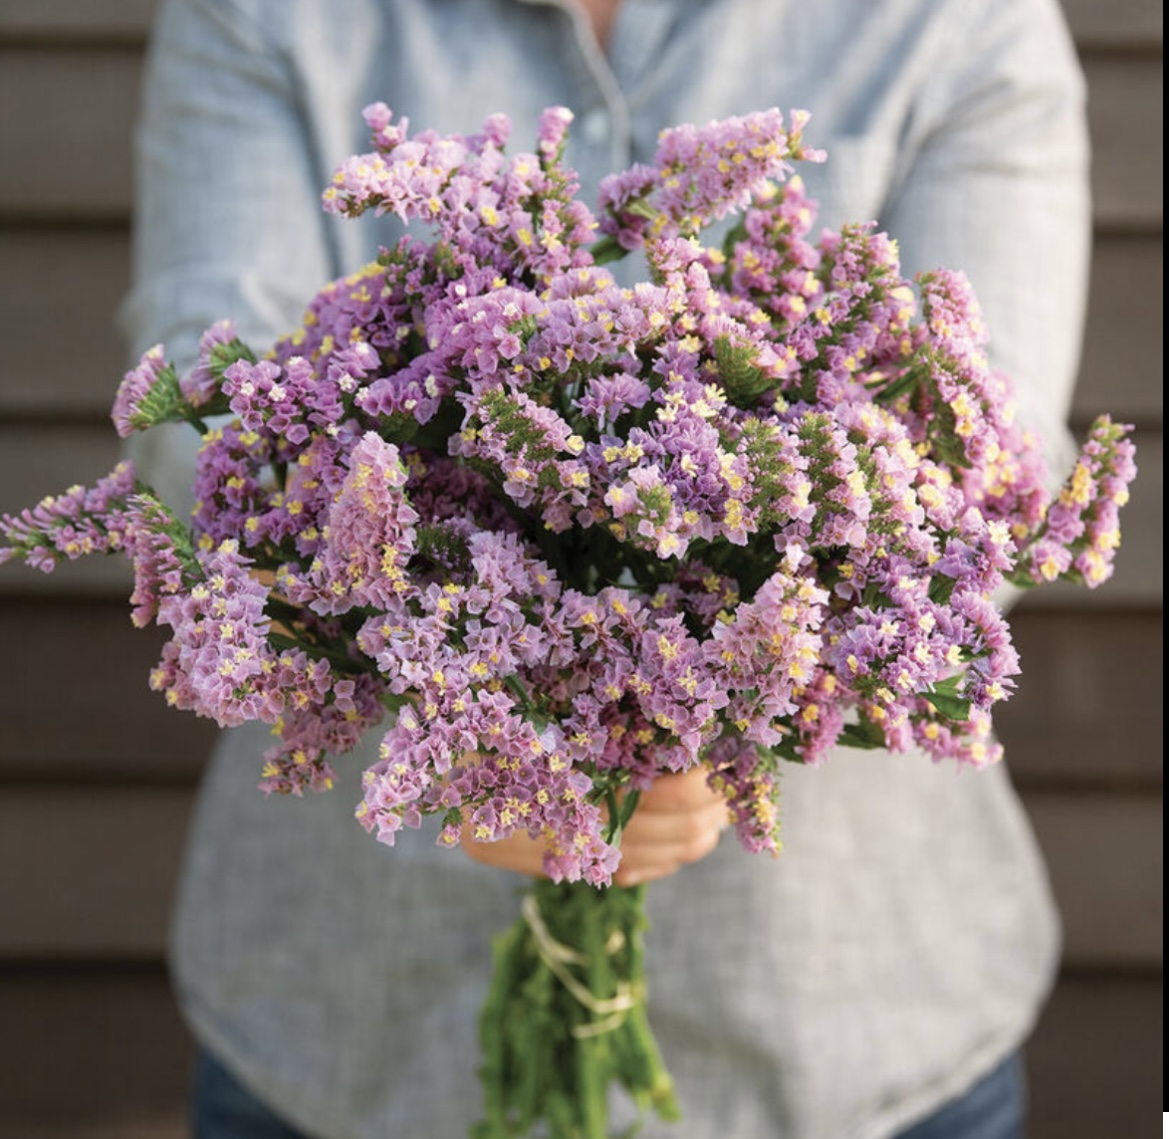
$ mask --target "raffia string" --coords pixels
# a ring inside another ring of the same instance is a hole
[[[534,895],[528,893],[522,901],[522,914],[532,932],[540,958],[576,1000],[593,1014],[604,1019],[572,1028],[573,1035],[580,1039],[594,1036],[617,1029],[624,1022],[625,1016],[638,1002],[640,997],[628,982],[618,982],[616,994],[610,998],[599,998],[568,970],[567,965],[588,965],[588,957],[552,937],[545,923]],[[608,940],[605,949],[608,954],[616,953],[624,944],[624,936],[618,929]]]

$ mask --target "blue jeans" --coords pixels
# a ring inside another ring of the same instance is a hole
[[[1024,1139],[1026,1123],[1026,1090],[1022,1059],[1019,1054],[1014,1054],[961,1097],[945,1105],[932,1115],[900,1133],[895,1139]]]
[[[1013,1055],[962,1097],[942,1107],[938,1112],[899,1134],[895,1139],[1023,1139],[1026,1095],[1021,1057]],[[308,1139],[304,1134],[282,1120],[236,1082],[235,1078],[205,1051],[197,1057],[192,1096],[192,1139]]]

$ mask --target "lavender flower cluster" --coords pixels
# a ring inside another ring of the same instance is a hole
[[[390,713],[377,764],[364,773],[358,820],[383,841],[437,813],[443,843],[498,840],[519,830],[546,840],[546,869],[553,878],[609,883],[620,853],[606,837],[605,802],[662,774],[704,764],[749,850],[777,850],[779,762],[820,763],[837,744],[923,750],[979,767],[999,758],[989,711],[1010,692],[1018,664],[1005,619],[988,597],[1000,584],[1072,579],[1094,586],[1108,577],[1118,540],[1117,513],[1136,468],[1124,429],[1099,420],[1066,487],[1052,500],[1037,441],[1014,422],[1008,380],[990,368],[978,305],[962,275],[944,270],[905,281],[893,241],[862,224],[810,239],[814,209],[790,163],[823,158],[801,142],[806,115],[773,111],[663,132],[655,161],[606,180],[597,222],[562,159],[568,111],[544,112],[534,152],[507,156],[508,121],[493,115],[475,137],[413,134],[380,103],[366,110],[374,151],[345,161],[324,193],[324,209],[354,217],[370,209],[431,226],[430,241],[406,237],[365,268],[320,290],[299,328],[259,359],[224,321],[204,334],[198,367],[181,380],[153,348],[123,383],[113,413],[120,434],[181,418],[203,431],[192,527],[181,526],[124,465],[90,491],[77,488],[2,523],[8,549],[41,568],[90,552],[125,551],[135,563],[134,618],[173,630],[151,684],[172,703],[230,725],[258,719],[276,728],[261,786],[295,794],[332,786],[331,761]],[[619,288],[603,262],[632,249],[644,255],[647,280]],[[699,244],[697,234],[732,211],[741,216],[719,249]]]

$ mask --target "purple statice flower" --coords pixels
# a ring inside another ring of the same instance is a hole
[[[190,546],[186,533],[166,508],[151,495],[135,494],[127,499],[126,522],[122,545],[133,564],[135,583],[131,599],[133,624],[140,628],[144,627],[158,616],[160,599],[178,594],[197,579],[193,571],[194,550]]]
[[[117,433],[123,438],[158,421],[146,411],[144,404],[158,385],[174,379],[173,369],[169,368],[165,359],[163,346],[159,343],[146,351],[135,368],[126,373],[116,395],[111,414]]]
[[[523,351],[525,334],[530,334],[535,318],[546,310],[545,302],[529,290],[515,286],[504,285],[486,294],[462,297],[457,294],[453,303],[436,307],[428,314],[427,331],[428,344],[441,371],[460,369],[468,378],[468,387],[475,391],[498,386]]]
[[[348,456],[348,472],[326,516],[319,546],[308,577],[314,593],[309,607],[321,613],[342,612],[354,606],[386,607],[413,589],[406,568],[416,549],[414,526],[419,518],[403,494],[408,475],[397,448],[373,432],[367,432]]]
[[[1016,421],[1013,395],[1008,377],[990,367],[985,351],[988,335],[974,291],[963,274],[941,270],[919,276],[923,321],[912,330],[913,354],[926,360],[925,382],[905,391],[898,409],[915,442],[930,441],[930,454],[941,460],[968,502],[990,516],[1010,521],[1017,540],[1039,523],[1048,500],[1048,478],[1039,438]]]
[[[817,668],[810,683],[802,686],[793,694],[797,710],[791,715],[790,738],[784,745],[806,766],[815,766],[826,762],[837,745],[846,725],[846,714],[852,702],[847,692],[838,685],[836,675],[829,669]]]
[[[686,544],[679,532],[685,522],[666,477],[659,466],[652,463],[631,468],[625,481],[612,483],[604,493],[603,501],[613,519],[608,528],[619,539],[653,551],[658,558],[680,557],[684,552]]]
[[[701,127],[686,125],[664,130],[659,136],[653,167],[636,165],[624,173],[608,176],[600,186],[601,231],[625,249],[639,248],[646,242],[694,234],[731,211],[747,207],[754,196],[764,192],[772,180],[782,181],[790,170],[790,159],[823,160],[821,153],[802,147],[801,132],[807,120],[806,112],[793,112],[791,129],[785,129],[782,114],[774,109],[713,122]]]
[[[325,379],[337,365],[333,379],[338,382],[344,395],[351,395],[368,373],[381,368],[378,350],[384,350],[388,358],[395,359],[410,325],[410,306],[405,282],[425,264],[425,252],[404,239],[393,251],[383,251],[383,258],[324,285],[308,304],[299,328],[277,341],[270,355],[278,364],[292,356],[304,356],[316,363],[318,379]],[[348,372],[352,383],[339,378]]]
[[[972,700],[976,709],[987,713],[994,703],[1005,698],[1014,686],[1013,676],[1019,673],[1019,658],[1010,638],[1009,629],[1002,614],[982,591],[964,589],[955,591],[950,602],[952,613],[963,625],[962,641],[972,659],[966,672],[963,694]]]
[[[50,573],[61,556],[73,560],[88,554],[117,552],[123,549],[128,522],[127,503],[136,486],[134,465],[124,461],[91,488],[75,486],[59,495],[46,497],[36,507],[0,517],[0,534],[9,545],[0,551],[0,564],[21,555],[30,566]]]
[[[806,460],[806,476],[812,487],[809,497],[815,513],[811,522],[802,525],[795,533],[822,550],[838,547],[862,548],[867,544],[873,501],[864,472],[859,462],[858,447],[830,413],[809,410],[793,424],[800,451]]]
[[[465,271],[491,262],[500,270],[545,283],[568,268],[587,266],[589,259],[583,248],[592,240],[593,216],[574,196],[578,186],[575,173],[560,163],[560,141],[567,123],[563,109],[553,108],[546,112],[541,129],[540,153],[504,157],[501,144],[507,133],[506,125],[497,115],[490,118],[479,135],[468,137],[424,132],[408,138],[403,127],[391,129],[385,107],[371,108],[377,151],[351,158],[340,166],[322,197],[325,210],[355,216],[371,209],[380,214],[393,212],[404,221],[419,220],[437,226],[445,256]]]
[[[681,614],[653,622],[638,638],[637,671],[640,681],[636,688],[639,707],[646,721],[668,732],[681,746],[670,751],[666,769],[679,770],[692,766],[698,761],[703,747],[710,742],[715,723],[715,714],[727,704],[727,692],[711,669],[700,642],[687,632]]]
[[[264,484],[265,469],[274,457],[272,441],[267,435],[243,428],[237,422],[208,431],[196,459],[196,473],[194,485],[195,505],[192,515],[196,532],[215,544],[225,540],[239,540],[248,545],[256,544],[262,536],[262,520],[269,500],[269,493]]]
[[[1118,509],[1128,501],[1128,488],[1136,473],[1134,444],[1126,437],[1131,427],[1114,424],[1106,415],[1095,420],[1071,476],[1049,508],[1038,533],[1029,539],[1020,561],[1025,575],[1033,582],[1050,581],[1064,575],[1095,588],[1111,575],[1113,558],[1119,545]]]
[[[557,412],[538,403],[525,393],[494,389],[466,397],[467,416],[462,432],[450,442],[452,453],[494,472],[504,493],[520,507],[536,506],[546,525],[559,532],[571,526],[572,508],[586,504],[589,487],[589,471],[578,457],[584,449],[584,442]]]
[[[817,308],[826,288],[818,272],[821,262],[820,250],[805,238],[811,227],[816,204],[806,197],[802,179],[794,176],[777,189],[757,196],[743,218],[744,238],[735,245],[723,275],[732,294],[749,298],[775,321],[775,331],[782,335],[803,320]]]
[[[598,197],[598,212],[600,216],[600,229],[602,233],[616,239],[624,250],[639,249],[644,243],[647,227],[654,215],[647,203],[657,184],[659,172],[653,167],[635,164],[624,172],[609,175],[601,181]]]
[[[773,108],[767,111],[732,117],[700,127],[685,125],[664,130],[659,136],[655,159],[661,188],[655,204],[684,232],[694,232],[725,216],[730,210],[745,207],[767,180],[782,180],[790,170],[789,161],[802,156],[817,157],[800,149],[798,136],[807,116],[793,116],[793,133],[789,135],[779,111]]]
[[[269,590],[249,569],[250,561],[239,553],[238,543],[229,539],[210,551],[197,553],[202,579],[187,591],[164,594],[157,602],[157,624],[171,626],[174,635],[164,650],[163,662],[152,678],[152,686],[165,691],[169,703],[215,720],[221,727],[236,726],[250,720],[274,721],[276,717],[264,692],[264,680],[273,656],[266,639],[271,624],[264,610]]]
[[[456,385],[451,376],[442,352],[436,351],[418,357],[405,367],[389,375],[374,380],[358,394],[355,401],[362,411],[391,425],[413,421],[422,424],[428,423],[438,411],[444,397],[455,391]]]
[[[212,370],[212,355],[216,348],[228,345],[238,339],[236,327],[233,321],[227,319],[216,322],[200,336],[198,359],[195,368],[179,382],[184,397],[192,407],[199,408],[209,403],[219,390],[219,380]]]
[[[302,795],[305,790],[318,792],[332,789],[336,775],[326,756],[341,754],[355,746],[364,734],[383,719],[384,709],[379,699],[385,685],[367,673],[343,679],[323,660],[314,661],[301,651],[285,651],[276,658],[268,674],[268,694],[274,706],[282,710],[277,726],[282,742],[265,751],[260,789],[267,793]]]
[[[135,563],[134,618],[173,630],[151,682],[173,704],[227,723],[271,723],[279,740],[264,754],[263,790],[296,795],[332,786],[336,758],[394,707],[377,762],[363,777],[359,820],[383,841],[438,814],[442,845],[525,833],[546,842],[549,875],[606,885],[621,855],[605,838],[604,796],[617,788],[648,789],[661,774],[705,765],[748,850],[777,850],[779,760],[821,763],[840,742],[924,751],[976,767],[997,759],[989,713],[1011,690],[1019,664],[1003,617],[987,598],[1003,581],[1102,580],[1109,574],[1134,461],[1124,428],[1096,425],[1064,490],[1049,498],[1039,442],[1014,420],[1009,383],[986,360],[987,333],[967,281],[945,270],[905,280],[892,239],[863,223],[810,240],[815,208],[788,164],[805,157],[800,112],[786,125],[777,110],[663,132],[653,166],[637,166],[602,183],[600,240],[563,155],[571,114],[548,108],[531,152],[506,153],[510,123],[491,115],[476,135],[414,134],[381,103],[365,109],[373,148],[343,164],[324,196],[327,211],[355,216],[369,210],[423,225],[364,267],[319,289],[294,331],[254,354],[224,321],[203,334],[197,367],[181,384],[155,348],[123,382],[113,414],[120,433],[183,417],[202,431],[191,533],[136,487],[130,466],[0,522],[5,550],[47,570],[60,558],[120,549]],[[641,246],[650,278],[626,289],[599,262]],[[703,247],[698,231],[735,209],[745,212],[720,249]],[[234,417],[208,431],[199,413]]]
[[[976,505],[985,516],[1007,522],[1016,541],[1037,529],[1043,520],[1050,498],[1049,490],[1050,478],[1039,438],[1010,418],[1004,418],[999,427],[998,452],[989,447],[981,464],[959,472],[959,485],[967,501]]]
[[[446,184],[470,153],[467,141],[459,136],[442,136],[430,130],[411,138],[406,135],[407,120],[403,120],[396,130],[391,129],[387,117],[384,125],[374,128],[377,151],[351,157],[338,167],[329,186],[322,195],[322,204],[326,212],[356,216],[372,208],[377,214],[394,213],[404,222],[415,218],[430,219],[442,211],[440,195]],[[383,117],[378,110],[370,122],[381,122]]]
[[[625,413],[638,410],[647,404],[651,395],[651,388],[644,381],[635,375],[623,371],[593,378],[589,381],[586,393],[579,402],[580,411],[595,421],[601,430],[611,431],[620,417]]]
[[[726,799],[740,842],[748,852],[778,854],[783,850],[780,842],[779,789],[778,762],[773,754],[731,733],[720,738],[709,750],[706,760],[711,788]]]
[[[264,360],[254,363],[242,358],[229,366],[223,374],[222,392],[228,397],[230,410],[235,414],[246,431],[266,434],[296,446],[304,444],[310,436],[309,426],[305,422],[305,411],[314,407],[317,383],[312,364],[302,356],[291,356],[285,360],[282,366],[271,360]],[[330,411],[340,410],[338,404],[326,409],[325,424],[334,421],[326,417]]]
[[[267,795],[276,794],[290,794],[302,797],[305,791],[318,792],[332,790],[336,780],[336,773],[324,753],[317,749],[298,747],[290,749],[275,746],[265,751],[261,779],[257,787]]]
[[[973,711],[968,721],[959,721],[938,717],[923,700],[923,709],[912,718],[912,732],[915,743],[936,761],[950,760],[977,768],[983,768],[1001,761],[1005,750],[992,736],[990,716],[983,712]]]
[[[409,122],[404,116],[396,125],[392,121],[392,110],[383,102],[379,101],[368,105],[362,111],[363,119],[373,133],[374,144],[380,151],[389,152],[400,143],[406,141]]]
[[[409,475],[406,490],[410,503],[419,516],[420,524],[429,525],[455,519],[467,519],[472,529],[499,532],[514,532],[520,529],[519,524],[496,494],[490,480],[483,474],[449,457],[433,453],[403,449],[403,456]]]
[[[555,106],[544,109],[539,119],[537,134],[537,150],[544,162],[549,165],[557,163],[562,152],[568,128],[574,117],[568,108],[561,106]]]
[[[799,319],[787,321],[780,350],[791,366],[783,390],[788,400],[797,397],[827,408],[842,402],[884,398],[884,388],[895,392],[906,365],[903,351],[917,307],[910,285],[901,277],[896,247],[884,234],[873,232],[872,225],[851,225],[837,233],[825,231],[818,244],[816,277],[824,286],[814,303],[803,308]],[[791,282],[809,288],[806,275]]]
[[[787,731],[786,720],[796,709],[796,694],[811,682],[822,651],[820,632],[829,595],[811,579],[784,566],[769,577],[750,602],[741,603],[726,621],[716,622],[702,650],[717,685],[728,695],[726,719],[744,739],[770,747],[779,743]]]
[[[607,884],[617,864],[618,853],[602,840],[602,813],[584,798],[591,785],[589,778],[575,770],[556,745],[555,733],[543,739],[529,722],[515,713],[513,700],[501,694],[461,700],[463,706],[452,721],[438,712],[425,718],[412,708],[405,708],[383,742],[380,761],[364,775],[364,798],[357,811],[359,821],[382,841],[392,844],[401,826],[418,827],[425,807],[455,813],[440,835],[440,844],[457,844],[463,824],[475,841],[495,841],[520,831],[549,840],[544,869],[557,880],[586,880],[598,885]]]
[[[933,563],[933,570],[978,591],[988,593],[1001,585],[1005,574],[1013,568],[1015,547],[1007,522],[989,519],[978,510],[969,507],[958,520],[954,532],[945,541],[937,561]]]

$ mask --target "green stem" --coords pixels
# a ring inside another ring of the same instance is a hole
[[[495,942],[495,974],[481,1014],[480,1037],[485,1059],[480,1073],[485,1093],[485,1117],[473,1133],[475,1139],[515,1139],[541,1127],[549,1139],[608,1139],[608,1091],[615,1082],[624,1087],[643,1114],[653,1109],[663,1119],[678,1118],[672,1084],[657,1048],[646,1015],[642,934],[645,928],[644,887],[597,890],[584,883],[555,883],[541,878],[532,888],[537,914],[532,923],[524,918]],[[633,810],[629,798],[611,814],[620,823]],[[582,984],[588,988],[587,1005],[573,990]],[[573,985],[563,983],[565,969]]]

